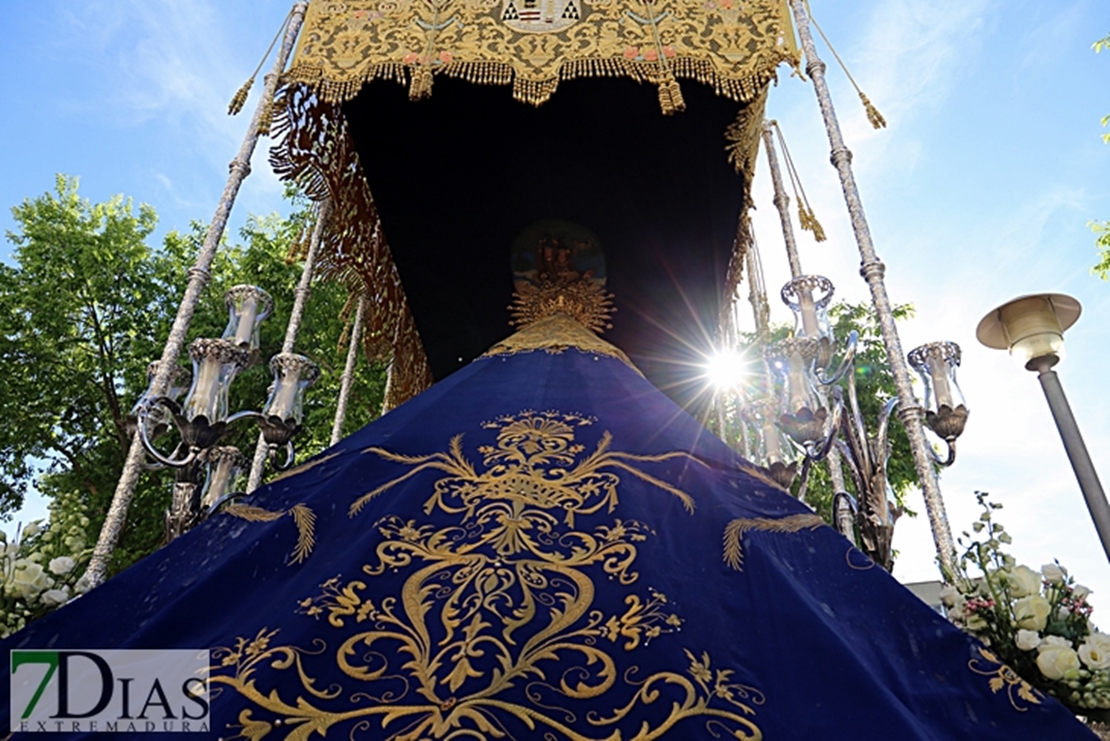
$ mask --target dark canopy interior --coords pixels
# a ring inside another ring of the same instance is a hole
[[[623,79],[582,79],[564,83],[550,101],[537,108],[513,100],[508,87],[478,85],[438,77],[431,98],[412,103],[404,87],[384,80],[368,85],[344,108],[420,334],[437,381],[456,370],[511,333],[507,307],[511,300],[510,248],[516,235],[536,219],[560,218],[585,224],[599,236],[606,255],[608,283],[618,309],[606,338],[627,352],[651,382],[688,406],[700,385],[691,366],[710,345],[743,198],[743,181],[726,159],[724,131],[737,115],[739,104],[715,95],[709,87],[687,82],[682,86],[688,110],[668,118],[660,114],[655,87]]]

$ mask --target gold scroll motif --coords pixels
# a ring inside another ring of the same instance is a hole
[[[779,518],[758,517],[754,518],[741,518],[730,521],[725,529],[723,539],[723,559],[729,566],[737,571],[743,571],[742,539],[744,534],[753,530],[776,533],[796,533],[802,530],[813,530],[825,524],[821,516],[811,513],[802,513]]]
[[[798,56],[785,0],[351,0],[347,2],[311,2],[292,65],[285,80],[310,84],[327,102],[354,98],[363,84],[379,77],[408,82],[412,98],[430,95],[434,75],[446,75],[484,84],[512,84],[514,98],[537,106],[550,98],[560,81],[580,77],[621,76],[658,85],[664,114],[684,108],[676,78],[691,78],[714,87],[717,93],[743,103],[752,100],[775,75],[776,66],[785,61],[797,65]]]
[[[355,517],[368,500],[423,471],[439,471],[423,512],[438,515],[436,524],[387,514],[374,525],[381,537],[372,560],[354,578],[335,576],[298,602],[297,613],[320,622],[322,630],[307,648],[277,644],[277,630],[266,629],[214,651],[210,683],[233,690],[251,703],[239,714],[238,737],[259,740],[276,731],[291,739],[305,739],[343,723],[339,736],[370,732],[395,741],[466,738],[481,741],[515,738],[503,722],[514,718],[536,738],[582,741],[618,741],[631,727],[640,741],[655,740],[685,721],[698,718],[714,736],[759,741],[763,734],[753,719],[765,699],[760,690],[737,681],[736,670],[713,665],[708,652],[683,648],[688,664],[642,676],[636,663],[621,670],[614,656],[650,650],[656,640],[672,641],[684,622],[665,593],[638,585],[637,546],[656,534],[647,523],[618,518],[586,528],[575,524],[583,516],[616,511],[621,477],[628,474],[675,498],[692,514],[695,503],[690,495],[643,470],[642,464],[694,458],[685,452],[643,455],[613,451],[608,432],[592,453],[575,440],[578,430],[596,421],[580,414],[524,411],[482,425],[497,432],[496,444],[479,447],[480,466],[464,455],[461,434],[453,437],[447,451],[428,455],[402,454],[375,447],[366,452],[409,467],[407,472],[361,497],[351,508]],[[324,689],[309,673],[310,664],[324,659],[346,678]],[[621,607],[611,613],[594,605],[598,589],[623,592]],[[403,586],[394,594],[374,582],[385,574],[402,574]],[[586,713],[572,706],[590,700]]]
[[[994,653],[982,647],[975,647],[980,656],[972,658],[968,663],[968,668],[976,674],[990,678],[989,686],[993,695],[1005,690],[1012,707],[1019,712],[1027,711],[1029,705],[1041,705],[1044,695],[1023,679],[1012,669],[1001,661]]]

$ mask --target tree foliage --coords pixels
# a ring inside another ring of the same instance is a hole
[[[1104,221],[1091,221],[1088,226],[1097,234],[1096,245],[1099,251],[1099,262],[1093,267],[1092,271],[1104,280],[1110,279],[1110,222]],[[1094,52],[1099,53],[1110,48],[1110,35],[1095,42],[1092,46]],[[1104,128],[1110,125],[1110,115],[1102,117],[1101,124]],[[1103,143],[1110,143],[1110,132],[1102,134]]]
[[[1092,44],[1092,48],[1096,53],[1100,53],[1104,50],[1110,50],[1110,34]],[[1101,124],[1104,128],[1110,125],[1110,114],[1102,117]],[[1110,143],[1110,133],[1104,133],[1102,136],[1104,143]]]
[[[108,509],[129,442],[123,429],[126,415],[145,387],[147,363],[159,357],[205,229],[195,222],[188,232],[169,232],[159,250],[146,245],[157,221],[154,209],[118,196],[96,205],[78,196],[78,180],[58,176],[55,191],[26,201],[12,210],[18,228],[9,233],[15,265],[0,268],[0,408],[6,423],[0,427],[0,517],[17,510],[30,486],[49,498],[81,502],[94,539]],[[260,285],[274,297],[275,311],[261,326],[261,362],[242,372],[231,388],[231,410],[262,408],[272,378],[267,360],[280,351],[302,266],[285,260],[311,220],[310,203],[295,198],[292,216],[249,216],[237,245],[223,245],[211,269],[212,277],[191,324],[189,337],[219,337],[228,319],[222,295],[234,283]],[[319,364],[323,373],[306,400],[305,431],[296,440],[301,458],[327,446],[347,348],[339,343],[352,315],[344,286],[316,280],[295,347]],[[112,565],[115,571],[158,547],[163,537],[163,513],[170,500],[172,473],[145,472],[137,488],[128,523]],[[360,362],[349,406],[346,430],[350,432],[375,417],[380,409],[385,369]],[[244,423],[226,440],[251,457],[258,434],[256,427]]]
[[[1110,222],[1100,221],[1093,221],[1088,224],[1097,235],[1096,240],[1096,246],[1099,251],[1099,260],[1092,269],[1094,273],[1104,280],[1110,279]]]

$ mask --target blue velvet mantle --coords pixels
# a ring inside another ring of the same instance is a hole
[[[841,739],[885,741],[1091,739],[1091,735],[1055,701],[1027,688],[978,643],[957,630],[739,457],[619,359],[572,349],[484,357],[258,492],[231,514],[218,515],[93,591],[0,644],[10,648],[212,648],[213,732],[223,738],[452,739]]]

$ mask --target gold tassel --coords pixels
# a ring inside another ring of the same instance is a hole
[[[264,105],[259,121],[258,128],[258,136],[268,136],[270,131],[274,112],[273,110],[274,104],[272,100]]]
[[[800,228],[813,233],[816,242],[825,242],[827,238],[822,226],[817,220],[812,210],[808,208],[800,199],[798,205]]]
[[[426,98],[430,96],[432,92],[433,82],[433,75],[430,69],[423,65],[416,65],[412,71],[409,93],[409,99],[414,101]]]
[[[859,96],[865,108],[869,122],[876,129],[884,128],[887,124],[883,117],[860,88],[835,49],[814,17],[806,1],[806,9],[810,16],[811,23],[818,31]]]
[[[306,239],[307,235],[306,231],[303,227],[297,236],[291,243],[284,260],[287,265],[291,265],[297,262],[305,256],[307,256],[307,250]]]
[[[860,90],[859,96],[865,108],[869,122],[876,129],[887,127],[887,122],[881,114],[864,93]]]
[[[658,95],[662,114],[668,116],[685,110],[685,104],[680,85],[670,70],[666,70],[658,83]]]
[[[674,112],[674,108],[669,89],[666,84],[661,82],[657,88],[660,107],[663,115],[672,115]]]
[[[667,84],[670,91],[670,95],[675,111],[680,112],[684,111],[686,107],[680,85],[676,79],[672,75]]]
[[[255,79],[252,77],[235,93],[229,105],[228,114],[233,116],[238,114],[244,106],[251,88]]]

